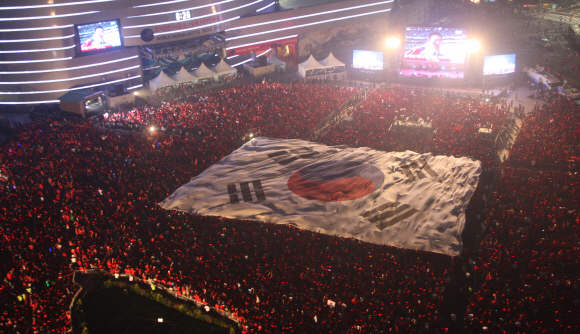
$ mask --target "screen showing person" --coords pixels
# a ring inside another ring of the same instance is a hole
[[[112,20],[110,21],[106,21],[82,25],[78,25],[77,29],[79,36],[80,48],[81,52],[107,49],[121,46],[121,39],[118,21],[116,20]]]
[[[466,57],[465,46],[464,42],[466,37],[465,31],[452,28],[414,27],[406,28],[405,39],[405,45],[404,60],[412,61],[433,62],[464,64]]]
[[[378,70],[383,70],[383,53],[375,51],[353,50],[353,68],[357,69]]]
[[[484,57],[483,74],[486,75],[495,75],[513,73],[515,72],[516,62],[516,54],[508,54],[506,55],[500,55],[488,56]]]

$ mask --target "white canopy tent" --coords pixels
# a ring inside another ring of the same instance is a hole
[[[175,80],[176,83],[179,83],[196,82],[198,78],[188,72],[187,71],[183,66],[180,71],[175,75],[171,77],[171,78]]]
[[[316,61],[312,55],[310,55],[310,57],[304,62],[299,64],[298,69],[299,74],[304,78],[307,77],[320,75],[324,75],[325,73],[325,66]]]
[[[161,70],[158,76],[150,80],[149,81],[149,87],[151,92],[153,92],[160,88],[168,86],[172,86],[175,82],[175,80],[165,74],[163,70]]]
[[[193,75],[199,79],[197,80],[210,79],[215,77],[215,79],[213,79],[217,81],[217,73],[211,70],[203,63],[202,62],[198,69],[197,68],[194,72],[193,70]]]
[[[330,53],[327,58],[319,62],[322,64],[326,67],[325,72],[326,70],[326,74],[330,74],[345,73],[346,71],[346,65],[335,57],[332,53]]]
[[[211,70],[215,72],[220,77],[227,77],[234,76],[237,74],[237,70],[233,68],[222,59],[221,60],[215,67],[211,68]]]
[[[274,65],[276,69],[276,71],[281,72],[285,72],[286,68],[286,62],[283,61],[279,59],[272,53],[271,53],[268,60],[269,63]]]

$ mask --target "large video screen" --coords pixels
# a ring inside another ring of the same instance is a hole
[[[383,53],[375,51],[353,50],[353,68],[357,69],[378,70],[383,70]]]
[[[452,28],[440,27],[407,27],[405,34],[405,45],[404,60],[412,61],[433,62],[441,62],[459,64],[464,64],[466,60],[466,55],[465,44],[466,34],[465,30]]]
[[[81,54],[90,53],[95,53],[107,51],[122,47],[122,40],[120,32],[120,24],[119,20],[110,20],[98,22],[88,24],[76,25],[76,28]]]
[[[467,36],[466,31],[461,29],[446,27],[407,27],[405,33],[405,44],[402,57],[400,74],[404,76],[431,77],[460,79],[464,78],[464,74],[467,64],[466,40]]]
[[[483,75],[495,75],[513,73],[515,72],[516,62],[516,54],[509,54],[505,55],[484,56]]]

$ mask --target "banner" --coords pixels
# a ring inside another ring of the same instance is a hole
[[[197,215],[208,215],[293,225],[299,228],[342,237],[350,237],[373,243],[446,254],[456,256],[462,251],[461,234],[465,221],[465,209],[477,185],[481,170],[480,163],[469,158],[458,158],[411,152],[382,152],[366,148],[331,147],[306,141],[263,138],[255,138],[178,189],[160,204],[164,209],[182,211]]]
[[[257,43],[249,45],[237,47],[236,46],[228,48],[227,49],[228,56],[241,55],[253,52],[261,52],[267,50],[271,48],[289,45],[296,44],[298,43],[298,37],[292,37],[276,40],[272,40],[267,42]]]

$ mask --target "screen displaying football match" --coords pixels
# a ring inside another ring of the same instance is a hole
[[[110,20],[106,21],[98,22],[87,24],[77,25],[76,28],[79,40],[80,49],[81,53],[88,52],[93,53],[117,48],[122,46],[122,42],[120,32],[120,27],[119,20]]]
[[[498,75],[503,74],[514,73],[516,65],[516,54],[509,54],[503,55],[484,56],[483,75]]]
[[[383,70],[383,52],[372,51],[358,50],[353,50],[353,68],[357,69],[378,70]]]
[[[465,40],[467,36],[465,30],[461,29],[442,27],[407,27],[405,33],[404,60],[415,61],[445,63],[464,64],[466,60]]]

